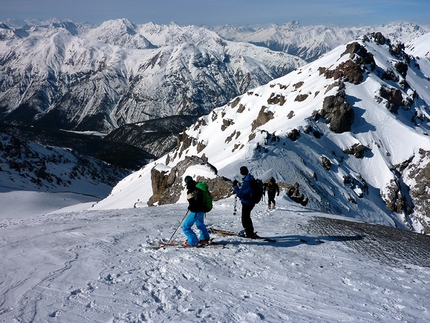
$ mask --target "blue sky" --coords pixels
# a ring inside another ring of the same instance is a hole
[[[293,20],[299,21],[303,25],[318,25],[316,24],[348,26],[378,25],[393,22],[406,21],[425,25],[430,25],[430,0],[312,0],[308,1],[292,0],[151,0],[0,0],[0,21],[10,18],[24,19],[29,18],[46,19],[51,18],[70,19],[76,22],[88,22],[98,24],[110,19],[126,18],[137,24],[152,22],[159,24],[167,24],[173,21],[180,25],[208,25],[208,26],[229,24],[236,25],[245,25],[273,23],[283,24]]]

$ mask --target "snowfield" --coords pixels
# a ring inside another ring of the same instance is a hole
[[[22,208],[15,215],[10,207],[8,214],[2,213],[0,220],[0,322],[272,322],[426,322],[430,320],[429,304],[430,262],[430,237],[390,228],[392,238],[384,234],[384,227],[355,222],[342,217],[320,213],[299,206],[281,194],[277,199],[279,209],[269,212],[263,202],[257,205],[252,214],[256,230],[260,235],[276,238],[276,243],[232,237],[210,236],[223,245],[222,247],[192,248],[170,247],[158,250],[151,248],[150,243],[171,236],[186,212],[187,203],[143,208],[88,211],[92,204],[86,199],[82,205],[70,200],[69,207],[45,214],[49,204],[68,204],[64,197],[53,194],[32,196],[31,210]],[[206,225],[236,231],[240,230],[240,205],[237,216],[233,215],[234,198],[216,202],[214,208],[206,217]],[[179,228],[174,238],[184,242],[185,237]],[[4,201],[12,193],[0,193],[0,202]]]

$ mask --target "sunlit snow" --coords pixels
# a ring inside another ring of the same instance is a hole
[[[296,206],[283,195],[277,197],[278,209],[269,212],[263,202],[253,210],[254,225],[261,235],[277,238],[277,243],[245,240],[241,238],[211,236],[217,241],[227,243],[224,248],[169,248],[157,250],[151,248],[148,243],[171,236],[186,212],[186,203],[148,208],[94,211],[83,210],[81,204],[46,213],[52,203],[59,206],[55,196],[39,195],[27,204],[29,208],[11,209],[0,217],[1,244],[0,321],[5,322],[262,322],[425,322],[430,319],[428,308],[430,269],[410,264],[387,265],[359,253],[332,237],[309,234],[305,225],[315,216],[327,215]],[[233,216],[234,198],[215,203],[214,209],[206,216],[206,225],[231,230],[241,230],[239,215]],[[179,229],[174,238],[182,242],[186,238]],[[4,199],[10,194],[0,193],[2,206]],[[26,202],[25,194],[19,198]]]

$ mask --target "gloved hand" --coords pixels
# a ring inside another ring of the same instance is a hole
[[[233,186],[238,186],[238,181],[236,180],[233,181]]]

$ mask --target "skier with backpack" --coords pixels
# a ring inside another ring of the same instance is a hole
[[[276,206],[275,199],[276,192],[279,197],[279,187],[274,178],[272,176],[269,180],[268,184],[265,187],[265,192],[267,189],[268,201],[268,209],[275,209],[275,204]]]
[[[233,181],[233,189],[237,197],[241,200],[242,208],[242,215],[241,219],[243,227],[245,232],[245,237],[253,239],[258,237],[254,230],[253,223],[251,217],[251,212],[255,205],[258,201],[256,203],[256,196],[253,196],[253,185],[256,181],[245,165],[240,168],[240,173],[242,177],[243,181],[243,185],[239,188],[237,179]],[[261,194],[260,196],[257,200],[261,199]]]
[[[198,188],[198,184],[202,185],[193,180],[191,176],[186,176],[184,180],[186,184],[187,192],[187,199],[189,204],[188,209],[190,212],[184,222],[182,226],[183,233],[187,236],[187,241],[185,242],[185,246],[196,246],[199,244],[208,244],[210,239],[208,231],[204,222],[205,212],[211,211],[210,210],[212,202],[210,198],[210,208],[207,201],[205,203],[205,193],[202,189]],[[192,229],[192,226],[195,224],[200,233],[199,240]]]

